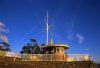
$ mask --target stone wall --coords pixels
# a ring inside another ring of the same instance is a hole
[[[97,65],[92,62],[78,62],[80,61],[74,62],[49,62],[45,61],[47,62],[24,62],[20,63],[16,62],[10,62],[6,63],[4,62],[0,62],[0,68],[98,68]]]
[[[13,59],[15,58],[9,57],[4,57],[0,58],[0,68],[98,68],[98,67],[94,62],[90,61],[81,61],[67,62],[62,62],[58,61],[60,62],[55,61],[57,62],[51,61],[52,62],[48,61],[40,61],[42,62],[38,61],[39,62],[31,61],[21,61],[21,59],[20,58],[16,58],[16,60]]]

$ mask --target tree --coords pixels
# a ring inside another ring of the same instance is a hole
[[[30,39],[29,44],[28,42],[26,46],[23,46],[22,51],[19,53],[24,54],[22,53],[31,54],[39,54],[41,51],[39,46],[38,45],[36,40],[34,39]]]
[[[10,45],[8,43],[4,42],[0,42],[0,50],[3,51],[11,51],[10,47],[9,49]]]
[[[43,49],[41,49],[41,54],[44,54],[46,51]],[[41,44],[41,46],[46,46],[46,44]]]

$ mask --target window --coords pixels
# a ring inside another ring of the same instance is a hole
[[[62,49],[56,49],[56,52],[64,52],[64,50]]]
[[[57,49],[57,52],[59,52],[59,49]]]

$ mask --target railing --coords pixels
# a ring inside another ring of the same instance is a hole
[[[90,59],[89,60],[89,55],[87,54],[70,54],[66,55],[68,54],[64,55],[50,54],[23,54],[22,59],[22,61],[69,61],[67,62],[76,61],[89,61]],[[67,58],[67,56],[68,56],[68,57]]]
[[[5,56],[6,55],[6,51],[0,51],[0,56]]]
[[[21,58],[22,56],[22,54],[12,52],[0,51],[0,56],[13,57],[17,57]]]
[[[65,56],[63,55],[50,54],[23,54],[22,59],[22,61],[65,61]]]
[[[16,57],[18,58],[22,58],[22,61],[66,61],[70,62],[75,61],[89,61],[90,59],[88,54],[68,54],[64,55],[56,54],[22,54],[10,52],[0,51],[0,56],[13,57],[17,58]]]
[[[68,54],[67,61],[89,61],[90,59],[89,55],[87,54]]]
[[[21,58],[22,56],[22,54],[18,53],[11,52],[7,52],[6,55],[6,56],[13,57],[17,57]]]

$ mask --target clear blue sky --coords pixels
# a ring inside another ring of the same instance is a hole
[[[2,22],[6,25],[10,32],[7,34],[6,34],[9,40],[10,47],[12,50],[15,49],[14,52],[19,52],[24,45],[28,42],[29,38],[34,38],[39,41],[40,40],[39,44],[44,43],[45,43],[45,32],[43,27],[45,26],[44,19],[45,15],[46,17],[46,12],[48,9],[49,15],[49,23],[51,26],[50,30],[50,35],[53,39],[55,44],[56,43],[67,44],[71,47],[67,50],[68,55],[69,54],[89,54],[96,60],[100,61],[100,23],[100,0],[0,0],[0,22]]]

